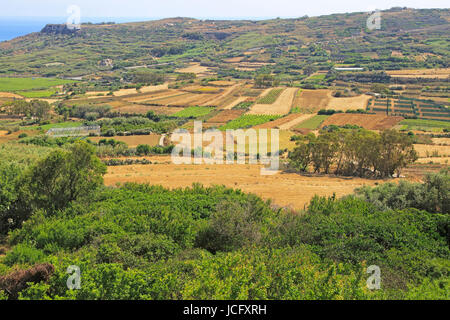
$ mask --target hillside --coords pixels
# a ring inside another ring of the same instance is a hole
[[[150,65],[169,73],[193,61],[219,71],[219,75],[229,75],[240,78],[252,78],[255,72],[273,72],[287,79],[298,79],[304,66],[313,65],[319,70],[328,70],[335,65],[358,66],[371,70],[383,70],[413,68],[433,68],[448,67],[449,59],[450,9],[426,9],[422,10],[395,8],[383,12],[381,30],[368,31],[366,24],[368,13],[335,14],[326,16],[254,21],[244,20],[222,21],[176,18],[138,23],[116,24],[83,24],[80,31],[72,32],[59,26],[47,26],[39,33],[35,33],[9,41],[0,43],[0,75],[19,74],[53,76],[77,76],[112,70],[125,70],[131,67]]]

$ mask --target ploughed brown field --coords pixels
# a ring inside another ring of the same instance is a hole
[[[381,181],[357,178],[347,178],[328,176],[305,176],[293,173],[281,173],[271,176],[260,175],[261,165],[240,165],[236,164],[210,165],[203,164],[199,165],[180,165],[172,164],[169,155],[160,157],[145,157],[153,162],[158,162],[158,164],[108,167],[108,172],[105,177],[105,184],[113,186],[118,183],[133,182],[160,185],[169,188],[189,187],[194,183],[200,183],[206,186],[215,185],[224,185],[231,188],[237,188],[249,193],[253,193],[260,196],[264,199],[271,199],[274,204],[282,206],[287,206],[297,209],[303,209],[314,195],[331,196],[334,192],[338,197],[353,193],[354,189],[366,185],[373,185]]]
[[[352,125],[357,125],[366,129],[373,130],[380,130],[389,129],[398,124],[398,123],[405,118],[397,116],[392,116],[365,114],[335,114],[327,118],[321,125],[321,129],[325,126],[334,125],[342,126],[347,124]]]
[[[315,113],[321,109],[331,109],[343,111],[350,110],[365,109],[369,100],[371,97],[368,95],[361,95],[353,97],[343,97],[337,98],[332,96],[333,91],[328,89],[322,89],[314,90],[302,89],[300,93],[295,96],[293,106],[298,108],[305,113]]]

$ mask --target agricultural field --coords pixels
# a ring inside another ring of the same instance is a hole
[[[373,112],[394,115],[399,115],[407,117],[415,117],[421,119],[450,121],[450,109],[444,105],[440,104],[433,100],[427,100],[403,97],[399,97],[395,99],[386,99],[379,98],[370,100],[368,104],[368,109]]]
[[[181,118],[195,118],[205,116],[209,114],[209,113],[213,111],[213,108],[209,107],[188,107],[178,112],[173,114],[173,116]]]
[[[237,110],[225,110],[221,111],[216,115],[209,119],[208,119],[207,123],[226,123],[239,117],[244,113],[245,113],[245,110],[239,109],[235,109]]]
[[[402,130],[413,130],[422,131],[441,132],[445,129],[446,130],[450,130],[450,122],[444,121],[429,120],[419,119],[406,119],[399,122],[399,126],[400,125]]]
[[[152,146],[156,146],[160,143],[161,136],[156,134],[150,134],[150,135],[128,136],[118,136],[108,137],[108,139],[112,139],[126,143],[130,148],[134,148],[141,144],[146,144]],[[89,137],[89,141],[90,140],[94,142],[97,142],[105,138],[101,137]]]
[[[396,116],[375,115],[369,114],[334,114],[334,115],[327,117],[320,126],[322,128],[326,126],[333,125],[342,126],[347,124],[350,125],[356,125],[364,128],[370,130],[379,130],[390,129],[400,123],[404,118]]]
[[[330,116],[326,115],[316,115],[311,117],[307,118],[295,127],[297,129],[304,129],[315,130],[319,128]]]
[[[264,96],[257,100],[257,104],[272,104],[276,101],[283,91],[283,89],[281,88],[275,88],[277,89],[272,89],[266,94]]]
[[[171,164],[170,157],[156,157],[149,159],[163,164],[110,167],[105,178],[105,184],[113,186],[119,183],[131,182],[144,183],[149,183],[153,185],[161,185],[170,189],[188,187],[195,183],[200,183],[206,186],[215,185],[223,185],[233,188],[238,188],[244,191],[256,194],[265,199],[270,199],[277,205],[290,207],[294,209],[303,209],[313,195],[331,196],[335,193],[340,196],[352,193],[355,189],[365,185],[373,185],[378,181],[355,178],[311,177],[294,174],[286,174],[270,176],[260,176],[260,165],[178,165]],[[277,186],[276,192],[266,186]]]
[[[276,119],[280,118],[280,116],[274,115],[255,115],[245,114],[229,122],[225,125],[219,128],[222,130],[231,129],[233,129],[248,128],[262,124],[267,122],[276,120]]]
[[[290,114],[290,115],[259,125],[254,127],[254,128],[263,129],[269,129],[276,128],[284,130],[287,130],[292,128],[297,124],[302,122],[308,118],[312,116],[313,115],[311,115]]]
[[[0,77],[0,92],[9,92],[24,91],[41,89],[45,89],[53,87],[75,82],[72,80],[68,80],[45,78],[4,78]]]
[[[450,75],[450,68],[440,68],[438,69],[426,69],[404,70],[399,70],[387,71],[387,73],[391,76],[395,78],[428,78],[435,79],[433,78],[444,79],[448,79]]]
[[[339,111],[356,110],[361,109],[365,110],[368,102],[371,97],[367,95],[361,95],[353,97],[332,97],[333,90],[324,89],[310,90],[306,89],[302,89],[296,97],[293,103],[293,107],[304,113],[316,113],[322,109],[331,109]]]
[[[267,95],[258,100],[251,108],[249,114],[253,114],[258,115],[256,114],[272,115],[270,114],[284,115],[289,113],[291,109],[294,98],[298,89],[294,88],[287,88],[280,92],[280,93],[274,101],[272,97],[270,100],[266,100]],[[260,101],[273,101],[274,102],[267,102],[263,103]],[[272,90],[268,95],[272,95]],[[273,90],[278,90],[277,88]]]

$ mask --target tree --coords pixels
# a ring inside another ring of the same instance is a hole
[[[94,147],[83,141],[77,141],[67,149],[69,150],[57,150],[53,152],[45,158],[41,160],[28,170],[21,184],[21,193],[24,197],[22,199],[30,202],[21,207],[27,207],[32,210],[37,209],[43,209],[50,213],[65,208],[70,202],[87,196],[103,184],[103,176],[106,172],[106,166],[96,157]]]
[[[291,168],[305,172],[310,164],[313,168],[315,173],[323,172],[327,174],[333,167],[336,174],[366,176],[389,177],[395,175],[400,176],[400,170],[418,158],[413,146],[413,139],[407,135],[398,132],[394,130],[387,130],[379,134],[360,128],[342,128],[335,126],[321,132],[319,136],[311,134],[300,139],[297,143],[297,147],[289,153],[289,163]]]
[[[315,68],[311,65],[306,65],[303,69],[303,74],[307,76],[308,76],[312,75],[315,71]]]
[[[263,87],[270,87],[278,85],[279,82],[273,75],[269,74],[260,74],[255,77],[255,86],[260,88]]]
[[[379,155],[374,161],[375,170],[379,172],[382,177],[389,177],[395,174],[400,175],[400,169],[417,160],[418,156],[413,146],[413,141],[410,137],[395,130],[386,130],[380,133],[380,143],[377,145],[378,149]]]
[[[136,153],[139,155],[146,155],[150,154],[151,150],[150,146],[146,144],[140,144],[142,145],[138,145],[136,149]]]
[[[18,166],[14,164],[0,164],[0,234],[6,234],[9,228],[13,227],[18,219],[14,216],[12,212],[12,208],[14,203],[17,199],[17,181],[20,174],[20,170]]]

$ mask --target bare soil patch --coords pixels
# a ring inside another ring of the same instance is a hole
[[[242,115],[246,111],[244,110],[222,110],[215,116],[211,118],[206,122],[211,123],[223,123],[221,124],[227,123],[227,122],[237,118]]]
[[[378,115],[366,114],[334,114],[326,119],[320,126],[322,129],[324,126],[335,125],[342,126],[348,124],[353,125],[357,125],[366,129],[373,130],[380,130],[389,129],[398,124],[401,120],[405,119],[403,117],[393,116]]]

